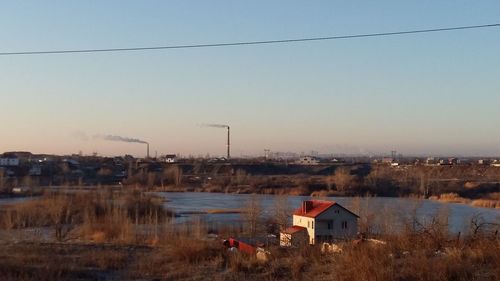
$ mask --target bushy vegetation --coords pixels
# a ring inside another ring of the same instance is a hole
[[[5,229],[43,228],[52,229],[55,233],[55,238],[60,241],[71,239],[90,239],[102,241],[128,241],[132,239],[132,224],[156,224],[172,217],[173,213],[163,208],[161,199],[142,193],[136,190],[125,192],[115,192],[111,190],[106,191],[84,192],[71,193],[67,192],[48,192],[38,199],[18,203],[1,211],[0,222],[0,228]]]

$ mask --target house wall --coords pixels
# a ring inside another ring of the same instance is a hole
[[[314,230],[314,223],[315,219],[313,218],[305,217],[303,216],[293,215],[293,226],[297,226],[306,227],[309,238],[309,242],[310,244],[314,244],[315,243],[314,238],[315,237]]]
[[[327,239],[346,239],[355,237],[358,231],[357,222],[357,217],[351,213],[342,208],[337,205],[334,205],[315,218],[311,218],[303,216],[293,215],[293,225],[306,227],[309,238],[309,244],[315,244],[320,238]],[[342,227],[343,222],[347,222],[347,228]],[[331,229],[328,229],[328,223],[331,222]]]
[[[300,231],[293,234],[285,233],[281,232],[280,235],[280,246],[287,246],[285,247],[294,246],[298,246],[300,245],[309,243],[309,238],[306,231]]]
[[[314,231],[314,236],[330,236],[334,239],[341,239],[352,238],[356,236],[358,231],[357,224],[357,217],[349,212],[342,208],[337,205],[336,204],[319,215],[316,219],[316,223]],[[342,223],[347,222],[347,228],[342,228]],[[328,230],[328,224],[330,221],[332,224],[332,228]]]
[[[280,235],[280,246],[284,247],[288,247],[292,245],[292,235],[290,234],[281,232]]]

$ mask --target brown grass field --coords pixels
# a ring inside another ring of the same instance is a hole
[[[341,253],[322,253],[320,245],[289,248],[270,247],[267,261],[258,260],[256,256],[243,253],[230,253],[221,243],[223,238],[244,234],[235,228],[219,229],[216,236],[207,236],[211,230],[199,220],[189,223],[173,225],[169,222],[173,213],[162,208],[157,198],[132,191],[120,193],[47,194],[40,199],[17,204],[2,210],[0,217],[0,230],[5,233],[35,229],[48,232],[54,238],[47,241],[35,236],[22,239],[0,239],[0,280],[267,280],[465,280],[500,280],[500,239],[497,226],[492,228],[478,218],[471,222],[471,229],[467,234],[451,235],[447,233],[446,226],[438,217],[430,223],[417,227],[410,220],[403,230],[397,233],[381,233],[376,236],[366,235],[385,241],[386,244],[371,243],[367,240],[340,243]]]

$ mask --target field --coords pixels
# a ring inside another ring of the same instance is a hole
[[[447,232],[447,221],[439,214],[430,221],[423,222],[414,217],[407,219],[403,230],[395,232],[389,228],[375,234],[370,231],[374,227],[368,217],[361,215],[360,229],[368,239],[340,242],[336,245],[341,251],[323,252],[321,245],[286,248],[270,245],[263,256],[250,255],[243,252],[229,252],[221,242],[229,237],[272,232],[273,226],[281,224],[279,213],[284,211],[284,206],[277,203],[275,221],[264,221],[259,215],[259,203],[252,198],[240,211],[245,228],[229,227],[211,230],[203,221],[194,219],[184,223],[175,223],[174,211],[164,209],[159,198],[133,190],[119,192],[107,191],[79,193],[47,193],[40,199],[13,204],[2,209],[0,220],[0,280],[7,280],[500,280],[500,239],[497,225],[486,222],[479,217],[472,218],[468,232],[453,236]]]

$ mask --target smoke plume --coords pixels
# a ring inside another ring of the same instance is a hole
[[[86,133],[82,131],[75,131],[70,134],[71,136],[72,137],[79,140],[84,141],[88,141],[89,139]]]
[[[94,138],[110,141],[124,142],[133,143],[137,143],[148,144],[148,142],[139,139],[133,138],[125,137],[113,135],[95,135]]]
[[[202,124],[199,126],[206,127],[221,128],[229,128],[229,125],[219,124]]]

